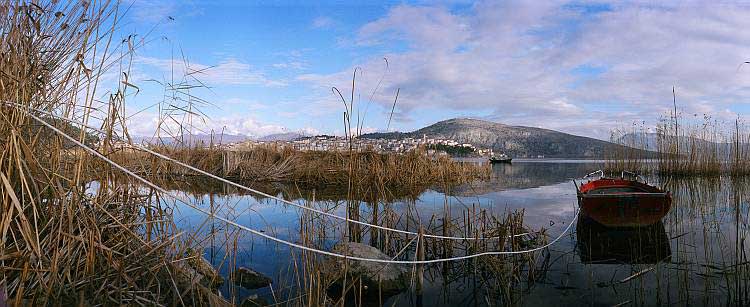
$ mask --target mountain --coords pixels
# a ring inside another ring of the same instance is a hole
[[[221,134],[210,135],[200,134],[194,135],[185,135],[183,141],[172,137],[161,136],[161,141],[165,144],[171,144],[183,142],[189,145],[193,145],[198,143],[207,144],[212,142],[217,145],[222,144],[237,143],[251,139],[247,136],[243,135]],[[149,137],[137,136],[132,138],[134,143],[149,144],[155,144],[159,143],[159,138],[155,137]]]
[[[660,136],[656,133],[637,132],[639,133],[628,133],[617,138],[616,142],[623,145],[640,148],[643,148],[654,151],[658,149],[659,140]],[[681,136],[676,139],[682,147],[681,152],[682,152],[691,146],[702,148],[707,148],[714,147],[721,151],[727,151],[734,145],[726,142],[714,142],[696,137],[688,136]],[[671,135],[667,137],[674,139]]]
[[[290,141],[298,139],[304,137],[305,135],[295,132],[288,132],[284,133],[279,133],[267,135],[258,139],[260,141]]]
[[[691,149],[703,152],[713,151],[726,158],[730,156],[735,149],[736,145],[727,141],[717,142],[694,136],[681,136],[676,139],[679,142],[681,154],[688,154]],[[637,132],[623,135],[615,140],[619,144],[639,148],[643,148],[652,151],[657,151],[660,141],[664,141],[665,136],[660,136],[656,133]],[[750,149],[750,143],[741,142],[739,149],[745,152]],[[670,136],[666,136],[666,140],[673,144],[674,137]]]
[[[547,129],[521,126],[513,126],[482,120],[462,118],[456,118],[439,122],[412,132],[373,133],[360,136],[364,138],[379,138],[398,139],[410,137],[415,138],[420,138],[424,136],[435,139],[450,139],[462,143],[468,143],[481,148],[491,148],[496,152],[502,152],[514,157],[534,157],[543,156],[547,158],[605,158],[607,152],[628,149],[624,146],[596,139],[564,133]]]

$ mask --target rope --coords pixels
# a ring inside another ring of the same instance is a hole
[[[278,243],[315,253],[334,257],[361,261],[381,263],[406,264],[427,264],[470,259],[482,256],[497,255],[508,255],[528,253],[544,249],[559,241],[569,230],[578,216],[578,208],[575,215],[569,224],[561,234],[552,241],[542,246],[528,250],[512,251],[503,251],[485,252],[462,256],[447,258],[442,258],[427,260],[399,260],[375,259],[345,255],[309,247],[277,238],[254,229],[241,225],[236,222],[223,217],[199,207],[164,189],[111,160],[99,152],[84,144],[36,116],[27,112],[30,117],[87,151],[128,175],[132,176],[146,185],[175,200],[183,203],[189,207],[206,215],[224,222],[259,236]]]
[[[348,223],[353,223],[378,229],[388,231],[415,236],[420,234],[411,231],[396,229],[351,219],[334,214],[329,212],[306,206],[272,195],[251,188],[210,173],[165,155],[149,149],[146,146],[126,144],[127,147],[144,151],[165,160],[172,162],[201,174],[233,186],[264,197],[273,199],[278,201],[301,209],[310,211],[336,219],[342,220]],[[423,234],[425,237],[438,239],[459,240],[491,240],[495,239],[519,237],[531,234],[526,232],[524,233],[506,236],[482,237],[466,237],[448,236],[429,234]],[[91,129],[104,135],[108,135],[103,130],[88,126],[81,122],[59,116],[46,111],[24,106],[16,103],[8,102],[4,103],[11,104],[23,109],[25,108],[51,116],[72,123],[79,125],[84,128]],[[119,141],[126,141],[117,135],[113,136]]]

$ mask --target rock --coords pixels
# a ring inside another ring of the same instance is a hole
[[[199,302],[198,306],[211,306],[226,307],[235,306],[224,298],[223,298],[219,292],[202,286],[198,284],[197,290],[201,293]]]
[[[200,285],[210,289],[216,289],[223,284],[224,280],[217,270],[213,266],[213,265],[204,258],[202,252],[189,250],[187,253],[188,259],[187,261],[179,262],[175,265],[179,269],[176,275],[177,282],[191,285]]]
[[[250,290],[255,289],[266,287],[272,283],[272,279],[257,272],[247,268],[243,267],[238,267],[233,273],[232,278],[234,283],[242,287]]]
[[[179,289],[191,289],[197,293],[198,306],[233,306],[230,302],[223,298],[217,288],[225,281],[209,261],[202,257],[202,251],[196,251],[190,250],[186,253],[190,258],[186,261],[181,261],[174,264],[170,269],[175,275],[175,282]],[[78,304],[61,304],[74,306]]]
[[[407,288],[405,277],[408,272],[408,267],[404,265],[379,263],[366,261],[348,260],[348,272],[351,277],[358,277],[362,279],[363,286],[364,290],[373,294],[377,294],[379,288],[385,297],[402,291]],[[362,243],[347,242],[337,244],[333,249],[334,252],[356,257],[387,260],[392,259],[376,248]],[[344,259],[337,258],[326,266],[326,274],[338,274],[343,272]]]
[[[0,306],[8,306],[8,302],[6,286],[5,283],[6,285],[5,279],[4,279],[0,281]]]
[[[199,276],[199,280],[201,284],[209,288],[214,289],[220,287],[224,283],[224,279],[214,267],[211,263],[201,256],[190,259],[190,266]]]
[[[261,298],[259,298],[257,294],[256,295],[252,295],[244,299],[240,305],[240,307],[252,307],[265,306],[269,305],[265,299]]]

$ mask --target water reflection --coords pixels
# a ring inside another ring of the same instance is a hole
[[[492,164],[492,172],[490,180],[470,183],[455,187],[448,191],[448,194],[454,196],[475,196],[482,195],[494,192],[517,189],[526,189],[552,185],[564,182],[568,182],[574,178],[578,178],[602,166],[600,162],[560,160],[546,161],[528,162],[520,161],[509,164]],[[435,187],[438,192],[447,192],[440,187]]]
[[[668,261],[671,256],[671,251],[669,241],[664,224],[660,221],[654,224],[637,227],[607,227],[587,217],[582,217],[577,221],[576,230],[579,255],[583,263],[594,263],[603,264],[607,263],[652,264],[662,261]]]
[[[538,260],[540,269],[516,268],[521,274],[502,279],[486,270],[488,264],[499,270],[509,264],[493,256],[466,263],[450,263],[429,268],[423,297],[417,297],[410,289],[390,298],[383,298],[382,304],[389,306],[412,306],[419,300],[426,306],[485,305],[569,306],[576,305],[610,306],[626,303],[634,305],[747,305],[750,301],[750,247],[750,206],[746,199],[748,182],[721,178],[689,179],[663,179],[674,198],[671,211],[639,227],[606,227],[585,217],[577,222],[574,233],[563,238]],[[524,224],[533,229],[546,228],[551,237],[557,236],[572,218],[577,203],[575,189],[570,181],[600,168],[599,163],[537,162],[515,162],[510,165],[495,165],[491,180],[444,191],[440,187],[416,193],[392,194],[398,197],[370,202],[363,196],[361,205],[339,201],[347,198],[342,192],[291,186],[252,186],[273,195],[282,195],[288,199],[306,199],[318,207],[335,214],[383,224],[394,228],[414,230],[417,223],[440,225],[441,221],[462,218],[461,212],[473,207],[498,213],[521,209],[525,212]],[[236,217],[240,224],[264,230],[286,239],[299,240],[301,211],[268,199],[248,197],[245,192],[221,185],[212,186],[202,183],[191,187],[169,187],[192,194],[195,200],[225,216]],[[275,278],[276,284],[289,285],[295,274],[284,271],[295,266],[290,260],[296,251],[248,235],[223,245],[239,249],[237,264],[253,268]],[[364,227],[349,230],[355,240],[375,245],[389,255],[395,255],[400,249],[388,250],[385,243],[392,239],[383,232]],[[327,232],[323,243],[334,243],[345,226],[339,221],[317,217],[314,223]],[[183,209],[178,216],[196,227],[203,225],[202,215]],[[264,289],[250,292],[272,300],[279,293]],[[217,252],[216,265],[223,262],[222,254]],[[658,178],[649,178],[649,182],[659,182]],[[217,251],[222,250],[222,243],[217,243]],[[218,222],[217,226],[234,229]],[[415,254],[410,248],[404,253]]]

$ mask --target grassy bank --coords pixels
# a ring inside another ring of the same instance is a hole
[[[419,151],[410,152],[405,154],[385,154],[368,151],[359,152],[301,151],[274,145],[267,145],[244,150],[226,150],[200,147],[186,148],[158,147],[158,151],[213,174],[245,182],[279,182],[299,185],[311,188],[337,189],[341,191],[351,191],[364,196],[372,194],[370,198],[374,198],[378,194],[384,197],[391,194],[406,195],[410,194],[415,195],[432,186],[451,186],[489,178],[491,166],[457,162],[445,157],[432,158]],[[143,174],[155,174],[161,176],[195,176],[199,174],[169,162],[157,159],[135,150],[127,150],[116,155],[118,161]]]

